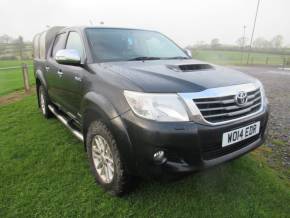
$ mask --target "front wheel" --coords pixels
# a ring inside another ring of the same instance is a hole
[[[86,140],[87,153],[92,171],[95,177],[97,182],[108,192],[113,195],[119,196],[123,194],[128,191],[130,177],[127,173],[127,170],[123,162],[115,140],[111,132],[103,122],[99,121],[93,121],[89,127]]]

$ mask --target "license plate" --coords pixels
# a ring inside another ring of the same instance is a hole
[[[247,126],[234,130],[224,133],[223,134],[222,143],[222,147],[223,147],[239,142],[256,135],[259,134],[260,128],[260,122],[256,122]]]

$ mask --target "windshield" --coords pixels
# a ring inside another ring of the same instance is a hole
[[[182,49],[181,49],[165,36],[157,32],[141,30],[123,29],[97,28],[87,28],[86,31],[87,37],[90,44],[95,61],[99,62],[114,61],[146,60],[169,59],[183,59],[188,58]]]

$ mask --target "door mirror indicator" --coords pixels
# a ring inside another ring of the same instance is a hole
[[[80,55],[78,51],[73,49],[65,49],[57,51],[55,58],[56,62],[60,64],[71,65],[80,65],[81,63],[81,59]]]

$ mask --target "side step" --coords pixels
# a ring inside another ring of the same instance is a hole
[[[49,110],[55,115],[58,119],[59,120],[74,134],[72,135],[75,135],[79,140],[84,141],[83,136],[83,134],[70,126],[69,121],[63,116],[59,113],[58,112],[52,105],[48,105]]]

